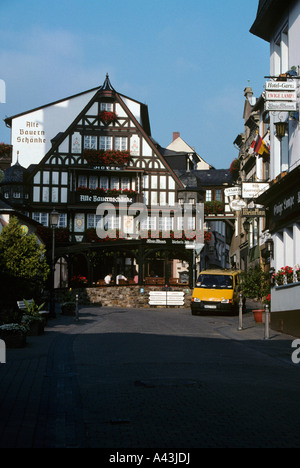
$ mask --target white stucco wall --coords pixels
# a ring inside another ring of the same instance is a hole
[[[277,288],[273,288],[271,292],[271,312],[282,312],[287,311],[296,310],[300,309],[300,304],[299,300],[300,294],[300,283],[296,283],[291,286],[282,286]]]
[[[292,3],[288,16],[284,17],[276,30],[274,30],[274,34],[270,42],[270,72],[271,76],[278,76],[279,73],[283,73],[294,67],[300,67],[300,1]],[[300,161],[300,140],[299,121],[293,120],[290,115],[289,124],[289,132],[288,153],[285,149],[285,154],[280,162],[280,143],[272,131],[271,133],[271,179],[275,178],[280,172],[296,166]],[[287,47],[283,44],[281,52],[284,57],[287,50],[287,58],[281,61],[276,50],[275,42],[279,34],[283,29],[287,24],[287,38],[288,36]],[[270,113],[271,129],[275,121],[288,119],[288,113]],[[298,97],[298,107],[299,105],[299,95]],[[279,68],[282,61],[283,65]]]
[[[95,90],[55,103],[51,104],[42,108],[28,112],[16,117],[12,119],[11,142],[13,146],[13,157],[12,164],[16,163],[18,154],[19,162],[22,166],[27,167],[31,164],[38,164],[51,147],[51,140],[60,132],[65,131],[80,112],[95,94]]]

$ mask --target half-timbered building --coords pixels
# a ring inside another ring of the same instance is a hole
[[[176,204],[178,190],[184,190],[185,186],[162,155],[156,142],[152,139],[147,106],[115,91],[107,76],[102,86],[95,91],[90,99],[65,130],[63,121],[61,130],[51,138],[51,146],[39,162],[28,166],[23,176],[27,199],[22,208],[29,216],[42,225],[40,235],[51,245],[51,228],[49,224],[49,216],[54,207],[60,214],[55,243],[56,274],[56,286],[69,284],[70,278],[78,275],[87,277],[89,284],[101,282],[108,273],[116,274],[123,273],[126,278],[141,283],[149,277],[158,277],[162,283],[176,277],[176,281],[189,282],[191,275],[191,251],[184,248],[187,240],[183,235],[174,235],[178,230],[183,233],[180,218],[175,218],[169,209]],[[175,257],[187,266],[181,278],[173,269]],[[34,122],[35,110],[22,117],[34,128],[41,128],[41,123]],[[1,189],[4,198],[11,200],[8,190],[12,188],[4,179]],[[7,119],[6,123],[12,127],[16,116]],[[49,134],[48,128],[44,126],[43,133]],[[190,228],[194,227],[191,213]],[[19,158],[22,159],[22,151],[19,147]],[[103,235],[99,235],[98,226]]]
[[[129,284],[172,284],[193,285],[196,273],[196,263],[201,267],[199,254],[202,249],[206,267],[208,259],[216,265],[228,267],[226,248],[219,247],[220,242],[225,244],[225,231],[221,230],[221,241],[212,232],[203,232],[212,228],[211,221],[218,223],[225,217],[229,219],[232,215],[225,212],[224,187],[233,182],[227,175],[228,171],[216,170],[206,163],[189,147],[162,148],[152,137],[147,106],[116,91],[107,76],[101,87],[47,105],[6,119],[6,124],[12,128],[13,164],[6,172],[0,186],[3,199],[40,224],[39,234],[48,246],[49,256],[53,251],[50,213],[55,209],[59,214],[59,223],[55,231],[55,287],[69,286],[85,277],[88,285],[103,284],[105,276],[112,273],[113,281],[121,272]],[[197,208],[207,201],[207,194],[217,177],[217,184],[213,198],[221,201],[223,213],[206,213],[207,222],[205,226]],[[199,234],[202,229],[202,238],[195,243],[195,233]],[[27,168],[20,165],[26,159]],[[214,252],[218,252],[218,259],[214,258]]]

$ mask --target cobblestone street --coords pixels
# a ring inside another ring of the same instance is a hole
[[[244,315],[243,330],[238,330],[238,317],[193,317],[188,309],[121,309],[88,307],[80,310],[80,320],[59,315],[49,323],[43,336],[29,337],[26,349],[7,349],[7,363],[0,366],[1,417],[0,432],[0,447],[5,448],[149,448],[255,448],[298,447],[300,412],[298,401],[298,390],[300,382],[299,365],[293,364],[291,358],[293,337],[270,331],[270,339],[264,340],[264,325],[255,323],[250,312]]]

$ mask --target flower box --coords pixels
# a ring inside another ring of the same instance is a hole
[[[128,164],[130,160],[130,151],[110,150],[101,150],[87,149],[83,151],[83,157],[89,164],[93,165],[97,165],[101,164],[109,166],[112,165],[123,166]]]
[[[98,115],[99,119],[105,124],[108,124],[113,123],[118,120],[118,117],[116,113],[115,112],[105,111],[101,111]]]
[[[204,204],[204,214],[207,215],[214,214],[212,215],[223,214],[225,210],[225,205],[223,202],[219,201],[210,201],[212,202],[206,201]]]

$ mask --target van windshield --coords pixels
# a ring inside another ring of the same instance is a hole
[[[198,288],[203,288],[228,289],[232,289],[233,287],[233,276],[229,275],[224,275],[204,274],[200,274],[197,281],[196,286]]]

